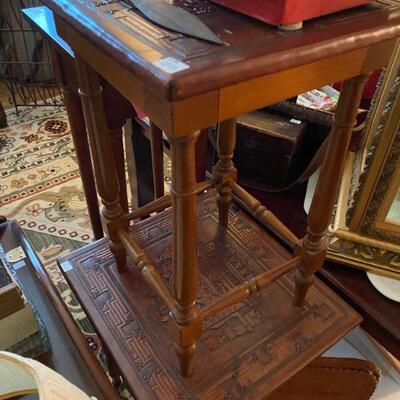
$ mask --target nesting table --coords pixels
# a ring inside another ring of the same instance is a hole
[[[98,193],[103,201],[102,223],[108,239],[60,260],[60,265],[113,357],[116,368],[140,398],[264,398],[360,322],[358,316],[326,288],[314,279],[314,274],[324,263],[326,250],[325,233],[329,224],[364,83],[370,72],[387,65],[396,39],[400,34],[400,1],[383,1],[307,23],[300,32],[284,32],[226,10],[206,1],[175,1],[200,16],[226,43],[221,46],[203,42],[154,26],[123,1],[43,0],[54,11],[58,33],[70,44],[75,54],[80,93],[90,140]],[[235,117],[340,79],[344,81],[326,156],[308,218],[308,233],[300,240],[274,215],[236,183],[236,171],[232,161],[235,144]],[[107,130],[107,122],[100,76],[106,80],[131,102],[138,105],[167,136],[171,146],[172,166],[172,193],[129,213],[120,206],[118,173]],[[209,181],[197,182],[195,172],[195,144],[200,131],[219,122],[218,143],[219,160]],[[266,228],[267,233],[257,225],[256,219]]]

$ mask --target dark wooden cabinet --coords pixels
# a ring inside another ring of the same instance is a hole
[[[303,121],[281,115],[275,114],[262,110],[251,113],[242,115],[237,118],[237,145],[234,158],[234,162],[239,174],[239,178],[252,179],[267,185],[281,187],[286,186],[301,168],[301,153],[305,134],[308,124]]]

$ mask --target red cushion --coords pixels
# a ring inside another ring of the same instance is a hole
[[[280,25],[294,24],[302,21],[331,13],[363,4],[369,3],[372,0],[212,0],[214,2],[242,13],[271,24]]]

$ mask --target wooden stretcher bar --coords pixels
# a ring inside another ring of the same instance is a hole
[[[242,302],[251,296],[260,291],[290,271],[300,266],[303,262],[301,257],[296,257],[279,266],[265,272],[235,288],[223,298],[215,302],[203,310],[200,314],[201,318],[204,319],[216,314],[221,311],[238,303]]]
[[[121,228],[118,232],[119,237],[123,245],[134,262],[136,266],[146,282],[158,295],[165,303],[167,307],[171,310],[174,308],[174,299],[165,285],[155,266],[132,238],[127,231]]]
[[[299,238],[286,227],[275,215],[244,189],[234,181],[229,181],[228,183],[232,189],[233,192],[244,205],[248,207],[252,214],[264,224],[275,234],[289,244],[291,248],[295,248],[296,244],[299,242]]]

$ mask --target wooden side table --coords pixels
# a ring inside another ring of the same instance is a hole
[[[125,182],[124,152],[122,128],[125,124],[126,134],[126,152],[129,152],[131,145],[130,141],[134,142],[133,155],[134,161],[128,165],[128,174],[132,187],[136,183],[135,201],[141,206],[164,194],[163,153],[163,137],[162,132],[156,125],[152,124],[148,128],[139,120],[132,105],[115,90],[108,82],[103,79],[105,109],[107,110],[107,122],[113,150],[120,185],[120,197],[123,208],[127,211],[128,207],[128,197]],[[96,240],[104,236],[101,224],[98,201],[85,123],[78,93],[78,80],[74,64],[74,54],[70,46],[59,36],[55,26],[53,13],[50,9],[43,6],[22,9],[22,13],[29,23],[49,41],[52,51],[52,59],[59,82],[63,88],[64,101],[66,108],[88,208],[92,229]],[[204,180],[208,131],[205,129],[196,148],[198,156],[197,174]],[[145,131],[150,132],[144,140]],[[0,105],[0,122],[1,120],[1,103]],[[136,127],[136,131],[129,127]]]
[[[290,272],[295,271],[294,303],[299,313],[314,279],[314,273],[324,264],[326,248],[324,236],[330,220],[348,146],[364,83],[370,71],[378,69],[387,63],[396,38],[400,35],[399,1],[384,2],[313,22],[300,32],[283,34],[265,25],[211,5],[201,18],[228,43],[221,47],[201,42],[157,28],[144,20],[122,2],[107,3],[58,0],[43,0],[55,12],[58,32],[72,47],[76,56],[80,91],[93,154],[98,191],[103,203],[102,221],[119,274],[113,278],[121,287],[114,294],[129,287],[132,273],[136,280],[141,276],[163,302],[175,337],[175,349],[180,365],[180,374],[185,377],[192,376],[194,355],[206,321],[255,296],[262,295],[261,290]],[[329,82],[345,80],[327,153],[309,215],[307,235],[300,241],[271,213],[236,183],[236,173],[232,160],[235,143],[235,116],[260,108]],[[228,217],[233,195],[276,236],[295,250],[293,256],[281,258],[281,263],[233,286],[221,297],[208,304],[198,305],[198,256],[196,218],[196,196],[215,185],[218,193],[219,234],[229,236]],[[119,202],[118,176],[107,130],[107,121],[100,76],[103,77],[130,101],[138,105],[167,135],[171,145],[172,165],[172,183],[171,194],[130,213],[125,213]],[[173,205],[172,273],[172,294],[156,266],[138,244],[141,233],[138,225],[135,240],[128,232],[129,222],[165,209]],[[218,139],[219,159],[210,181],[197,183],[195,175],[195,144],[200,130],[220,122]],[[280,370],[282,376],[275,375],[270,386],[263,386],[264,395],[281,383],[323,350],[320,343],[309,353],[304,353]],[[345,320],[337,324],[328,342],[336,340],[358,321],[348,312]],[[82,279],[76,286],[84,289],[85,264],[80,260]],[[261,390],[248,387],[248,396],[258,396]],[[90,261],[91,268],[100,268],[101,261]],[[192,378],[182,381],[184,386],[197,379],[195,373]],[[84,304],[90,301],[86,292],[81,291]],[[134,264],[127,264],[127,253]],[[70,266],[63,266],[68,277]]]

